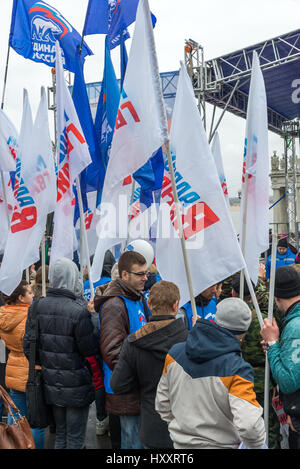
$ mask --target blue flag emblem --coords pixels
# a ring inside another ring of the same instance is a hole
[[[36,62],[40,62],[52,67],[55,67],[55,42],[59,41],[62,52],[62,58],[65,69],[75,72],[75,64],[76,48],[80,46],[81,42],[81,36],[63,16],[54,8],[43,1],[25,0],[14,0],[12,15],[9,44],[17,53]],[[84,42],[82,48],[82,58],[93,53]]]

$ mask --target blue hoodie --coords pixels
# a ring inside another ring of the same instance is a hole
[[[293,254],[289,247],[288,246],[286,253],[284,254],[279,254],[278,250],[277,248],[276,263],[276,270],[278,267],[285,266],[296,263],[295,262],[296,254]],[[270,278],[271,260],[271,254],[267,259],[265,267],[266,269],[265,278]]]

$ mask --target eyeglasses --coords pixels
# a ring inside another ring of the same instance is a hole
[[[139,277],[144,277],[144,276],[148,277],[150,273],[151,272],[145,271],[147,272],[134,272],[128,271],[128,273],[133,274]]]

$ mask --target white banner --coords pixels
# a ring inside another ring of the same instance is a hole
[[[19,138],[18,133],[13,124],[2,110],[0,110],[0,171],[15,171],[16,165],[16,154],[18,146],[18,140]]]
[[[258,279],[259,256],[269,248],[269,175],[270,169],[269,165],[268,132],[267,100],[263,75],[261,70],[257,53],[254,51],[247,115],[246,128],[246,134],[244,156],[242,192],[240,218],[241,247],[242,245],[242,237],[244,236],[245,249],[244,256],[251,280],[256,284]],[[246,176],[248,179],[247,197],[246,194]]]
[[[91,162],[89,151],[73,102],[64,77],[60,48],[58,42],[56,42],[56,79],[57,101],[57,137],[58,141],[57,150],[58,181],[57,188],[57,200],[54,218],[54,227],[52,245],[51,250],[50,263],[61,257],[66,257],[73,260],[73,254],[76,247],[76,240],[74,226],[74,203],[73,184],[76,178]]]
[[[230,209],[230,205],[228,193],[227,183],[224,170],[222,157],[220,141],[218,132],[216,132],[213,141],[211,149],[213,155],[217,170],[220,182],[226,202],[227,204]]]
[[[0,290],[9,295],[18,285],[21,280],[24,269],[38,261],[40,257],[40,244],[45,230],[47,215],[53,209],[55,201],[55,189],[56,182],[47,115],[47,107],[45,91],[42,92],[42,96],[35,123],[33,126],[31,110],[26,90],[24,90],[24,100],[23,113],[16,166],[14,193],[15,199],[15,204],[11,222],[11,226],[0,271]]]
[[[196,296],[207,288],[235,273],[244,267],[244,263],[232,222],[228,207],[225,201],[214,161],[209,146],[202,122],[195,100],[191,81],[182,63],[179,78],[170,134],[171,150],[177,190],[182,212],[182,221],[187,250],[187,254],[192,280],[194,296]],[[185,304],[190,298],[180,240],[168,165],[166,163],[166,168],[161,198],[158,233],[156,245],[156,258],[158,270],[163,279],[174,282],[180,289],[180,305]]]
[[[137,12],[135,27],[120,102],[103,190],[101,208],[103,214],[100,221],[99,238],[91,272],[93,282],[100,278],[105,251],[123,240],[127,240],[129,206],[132,189],[132,180],[131,175],[146,163],[153,153],[168,140],[167,120],[165,111],[158,67],[151,19],[148,0],[140,0]]]

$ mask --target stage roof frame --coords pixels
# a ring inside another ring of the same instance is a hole
[[[282,135],[282,126],[284,121],[300,118],[300,29],[293,31],[242,49],[205,62],[205,86],[204,93],[205,101],[221,108],[226,108],[230,112],[241,117],[246,118],[249,89],[252,65],[252,58],[254,49],[258,53],[266,87],[268,110],[269,130]],[[228,98],[233,93],[229,104]],[[196,87],[195,93],[199,92]]]

